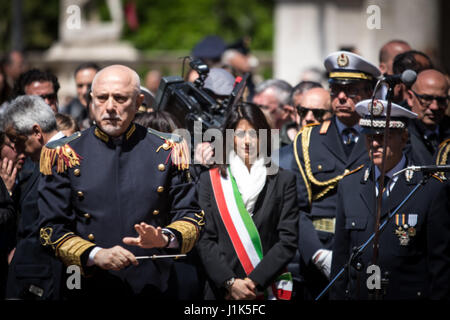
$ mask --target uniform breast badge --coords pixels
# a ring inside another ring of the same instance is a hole
[[[417,214],[395,214],[395,223],[397,227],[395,233],[399,239],[401,246],[408,246],[412,236],[413,237],[416,236],[416,231],[415,227],[417,223]]]

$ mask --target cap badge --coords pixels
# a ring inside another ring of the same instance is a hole
[[[337,63],[339,67],[344,67],[348,66],[349,62],[349,59],[347,55],[343,53],[339,55],[337,59]]]
[[[369,103],[368,107],[370,113],[373,113],[374,116],[379,116],[383,113],[384,109],[384,107],[382,103],[377,100],[375,100],[373,104],[371,103]]]

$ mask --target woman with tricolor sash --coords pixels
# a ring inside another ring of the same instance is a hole
[[[281,169],[273,170],[273,165],[270,161],[271,141],[270,127],[262,112],[257,106],[247,103],[240,103],[228,113],[222,130],[223,142],[223,163],[201,174],[199,182],[199,202],[205,213],[205,228],[197,246],[208,280],[205,292],[205,299],[230,299],[237,300],[268,299],[290,299],[292,291],[292,276],[286,272],[286,266],[294,256],[297,245],[297,228],[298,218],[296,202],[296,188],[294,176]],[[267,155],[262,155],[261,150],[266,150]],[[229,132],[234,129],[231,139]]]

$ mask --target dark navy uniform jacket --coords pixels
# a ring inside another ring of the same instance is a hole
[[[13,242],[11,238],[15,236],[11,230],[13,230],[14,224],[16,217],[16,212],[14,206],[13,201],[9,194],[7,189],[2,179],[0,179],[0,260],[0,299],[4,299],[5,293],[7,274],[8,267],[7,258],[11,248],[10,246]]]
[[[448,197],[448,186],[432,176],[402,208],[398,213],[405,215],[405,221],[410,221],[409,215],[416,215],[415,235],[409,237],[408,245],[401,245],[399,235],[396,234],[397,224],[402,220],[394,218],[389,221],[384,231],[380,233],[379,244],[378,265],[381,269],[381,275],[389,273],[385,299],[436,299],[449,298],[450,274],[450,219]],[[366,175],[366,167],[362,170],[345,178],[339,183],[336,231],[333,252],[331,279],[338,273],[350,257],[351,248],[363,244],[374,231],[376,215],[375,206],[375,183],[371,174]],[[352,266],[349,277],[346,271],[332,288],[331,298],[338,299],[368,299],[368,291],[366,282],[368,275],[367,268],[372,262],[373,248],[371,243],[359,259],[363,266],[362,270],[358,272],[360,276],[359,283],[359,297],[357,287],[357,272]],[[408,182],[405,174],[401,174],[393,187],[389,197],[388,205],[382,208],[381,215],[381,223],[388,217],[388,210],[393,211],[417,184],[421,179],[422,174],[418,171]]]
[[[40,174],[38,165],[36,165],[26,184],[22,189],[19,200],[20,218],[18,224],[15,252],[9,268],[6,297],[10,299],[60,299],[60,289],[63,273],[63,264],[54,255],[50,253],[41,246],[39,238],[39,213],[37,204],[38,196],[38,183]]]
[[[130,266],[120,271],[104,271],[94,266],[94,272],[86,267],[88,256],[94,245],[107,249],[119,244],[137,256],[165,254],[173,249],[144,249],[123,244],[122,239],[127,236],[138,237],[134,224],[142,222],[168,229],[174,233],[179,243],[179,249],[174,251],[185,253],[192,249],[198,237],[203,221],[203,214],[197,203],[194,185],[190,180],[186,170],[180,170],[173,162],[172,154],[175,150],[171,142],[158,132],[151,133],[143,127],[133,123],[118,142],[117,142],[94,126],[82,132],[79,137],[71,137],[66,145],[54,148],[60,155],[62,148],[70,147],[72,151],[68,150],[72,159],[80,158],[79,164],[75,164],[63,170],[59,170],[61,156],[53,164],[50,175],[48,171],[40,178],[38,207],[40,211],[41,242],[46,246],[52,247],[66,265],[75,264],[81,266],[84,273],[93,275],[88,280],[96,284],[96,288],[105,282],[107,287],[114,283],[121,283],[131,288],[133,293],[139,293],[148,284],[162,291],[166,291],[170,268],[173,261],[169,259],[148,260],[139,260],[139,266]],[[100,282],[102,277],[108,281]]]
[[[408,128],[409,135],[410,137],[408,142],[417,155],[417,165],[427,165],[434,164],[433,159],[438,150],[438,146],[430,142],[425,136],[425,131],[424,126],[419,119],[414,119],[409,121]],[[436,144],[440,143],[449,138],[450,138],[450,117],[445,116],[443,120],[439,126],[438,135],[436,138]]]
[[[298,173],[298,179],[297,183],[299,207],[305,209],[305,201],[308,201],[308,195],[307,188],[310,188],[311,194],[311,202],[308,209],[301,210],[299,226],[299,250],[302,258],[307,265],[316,251],[323,248],[331,250],[333,237],[333,233],[320,231],[316,231],[312,223],[315,218],[334,218],[335,216],[337,197],[337,182],[329,184],[329,190],[319,198],[315,200],[314,197],[328,188],[327,186],[319,186],[311,184],[306,172],[305,163],[305,155],[303,152],[302,138],[305,132],[304,128],[297,136],[296,144],[297,154],[305,175],[306,181],[300,173],[297,162],[292,169]],[[308,149],[310,161],[310,171],[316,180],[321,182],[331,180],[343,174],[347,170],[351,172],[356,169],[368,159],[368,157],[363,137],[361,135],[349,156],[346,155],[341,136],[336,125],[336,119],[334,116],[330,121],[326,121],[311,128],[310,141]]]

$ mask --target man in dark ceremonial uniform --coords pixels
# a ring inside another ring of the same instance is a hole
[[[64,133],[58,132],[54,113],[50,106],[40,97],[33,95],[25,95],[15,98],[5,111],[4,118],[5,130],[12,147],[17,153],[26,155],[34,164],[31,175],[19,185],[19,190],[13,190],[13,197],[18,199],[17,209],[19,213],[17,221],[17,232],[15,236],[14,252],[9,268],[6,295],[7,299],[24,299],[28,300],[43,299],[59,299],[63,267],[62,263],[40,245],[38,224],[39,218],[39,212],[37,204],[38,194],[40,152],[46,144],[64,137]]]
[[[196,243],[203,221],[203,213],[197,204],[194,185],[189,179],[187,153],[182,142],[175,137],[147,129],[131,122],[142,101],[139,78],[135,71],[120,65],[114,65],[100,70],[92,81],[92,110],[96,125],[82,132],[48,146],[42,151],[39,208],[41,214],[40,227],[40,238],[43,245],[54,250],[55,254],[68,266],[73,265],[80,267],[83,274],[80,290],[70,290],[69,295],[83,297],[125,297],[138,296],[158,298],[169,298],[172,292],[168,281],[173,259],[137,259],[138,256],[148,256],[175,253],[188,253]]]
[[[295,161],[292,165],[292,169],[298,173],[298,195],[299,207],[303,208],[300,213],[299,232],[299,250],[301,257],[301,272],[305,280],[305,299],[314,298],[326,285],[330,273],[332,254],[331,248],[333,243],[336,205],[337,184],[342,177],[353,174],[367,158],[364,143],[359,137],[360,128],[358,124],[359,116],[355,110],[355,104],[361,100],[371,96],[375,79],[382,74],[377,67],[356,54],[340,51],[331,54],[326,58],[324,64],[329,74],[331,102],[334,116],[320,124],[311,124],[304,127],[297,135],[293,144]]]
[[[429,165],[433,163],[433,157],[437,152],[439,144],[450,137],[450,117],[445,114],[449,102],[448,93],[449,85],[445,75],[438,71],[433,69],[428,69],[420,72],[417,77],[416,81],[408,91],[407,97],[407,102],[412,111],[418,114],[417,119],[409,120],[408,129],[410,136],[409,144],[419,157],[420,164]]]
[[[379,269],[379,275],[388,280],[383,284],[379,283],[379,287],[386,293],[380,297],[388,300],[449,299],[450,277],[450,219],[448,201],[448,189],[442,179],[436,175],[431,176],[401,208],[398,212],[393,212],[397,207],[423,178],[423,173],[403,169],[416,165],[415,154],[404,148],[408,141],[407,120],[417,118],[416,114],[396,104],[392,104],[391,118],[388,133],[387,143],[384,144],[387,102],[382,100],[376,101],[373,113],[373,123],[370,115],[371,99],[357,103],[356,109],[362,116],[360,124],[364,129],[367,150],[372,161],[365,164],[362,170],[341,180],[339,186],[336,219],[336,231],[333,249],[332,276],[333,278],[349,260],[353,248],[364,244],[374,232],[377,213],[377,197],[382,191],[382,202],[380,214],[380,223],[384,223],[392,212],[392,216],[379,236],[376,265]],[[339,279],[331,289],[331,299],[367,299],[371,297],[376,284],[368,267],[373,264],[373,241],[366,248],[361,255]],[[383,162],[383,152],[386,152],[384,182],[381,181]],[[358,263],[362,264],[359,272],[353,266]]]

